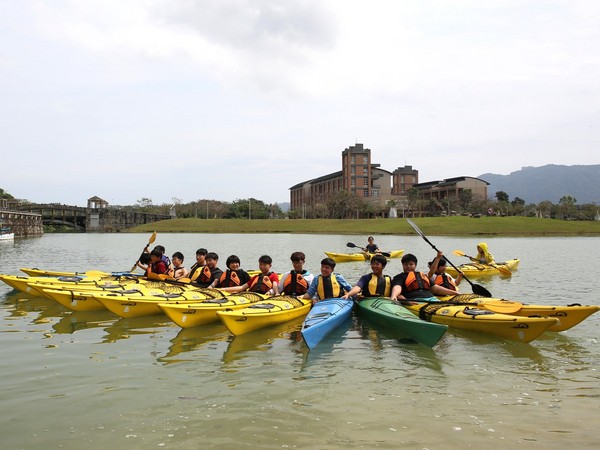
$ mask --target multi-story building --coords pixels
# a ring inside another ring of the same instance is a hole
[[[333,195],[343,190],[357,196],[370,205],[371,215],[386,217],[389,210],[389,201],[393,200],[397,205],[405,202],[408,193],[414,184],[418,183],[418,171],[409,166],[401,167],[392,172],[382,169],[379,164],[373,163],[371,159],[371,150],[358,143],[347,148],[342,153],[342,170],[294,185],[290,189],[290,195],[291,209],[299,212],[301,217],[314,217],[314,213],[318,205],[322,205]]]
[[[461,194],[468,190],[473,198],[483,200],[487,199],[487,186],[490,184],[484,180],[478,178],[465,176],[416,184],[413,187],[420,195],[423,200],[433,200],[439,209],[445,211],[449,202],[460,202]]]

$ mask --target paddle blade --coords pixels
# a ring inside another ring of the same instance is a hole
[[[479,305],[489,310],[495,312],[505,314],[513,314],[517,312],[521,309],[523,305],[519,302],[497,300],[499,301],[491,300],[489,301],[482,301]]]
[[[481,296],[490,298],[492,295],[489,291],[482,286],[477,284],[471,283],[473,293]]]
[[[381,252],[379,253],[386,257],[391,257],[391,253],[387,252]]]
[[[467,256],[463,251],[459,250],[454,250],[452,253],[458,256]]]
[[[353,243],[349,242],[345,245],[348,247],[353,248],[357,248],[358,246]]]
[[[151,244],[155,242],[157,236],[157,232],[155,231],[154,231],[151,236],[149,240],[148,247]]]
[[[85,274],[86,276],[95,277],[101,277],[111,275],[110,273],[104,271],[94,270],[89,270],[91,271],[86,271]]]
[[[494,264],[493,267],[499,271],[502,275],[510,277],[511,275],[512,277],[512,271],[507,267],[499,266]]]

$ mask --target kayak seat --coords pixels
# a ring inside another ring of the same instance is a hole
[[[231,300],[227,300],[229,299],[222,297],[224,298],[213,298],[203,301],[203,303],[212,304],[220,304],[227,303]]]
[[[488,310],[484,310],[475,308],[465,307],[463,311],[461,311],[465,314],[473,316],[473,318],[480,315],[483,315],[496,314],[492,311]]]
[[[266,304],[256,304],[249,306],[249,308],[262,309],[268,309],[268,310],[272,309],[276,307],[275,305],[268,303],[264,303]]]
[[[82,280],[83,279],[82,277],[74,276],[61,276],[63,277],[58,277],[58,280],[64,282],[78,282]]]
[[[169,293],[164,293],[166,294],[161,294],[155,295],[158,297],[169,299],[181,297],[181,294]]]

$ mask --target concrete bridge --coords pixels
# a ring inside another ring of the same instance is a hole
[[[41,216],[41,222],[45,225],[52,225],[67,226],[83,232],[118,232],[139,225],[173,218],[169,215],[140,212],[120,207],[110,207],[105,203],[88,202],[88,207],[82,207],[60,204],[28,204],[17,206],[19,212]]]

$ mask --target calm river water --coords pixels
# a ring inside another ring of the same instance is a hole
[[[233,338],[220,324],[183,330],[163,316],[124,320],[106,312],[73,313],[50,300],[13,291],[3,283],[0,287],[0,417],[2,449],[211,448],[318,448],[454,449],[477,448],[595,449],[600,447],[600,351],[598,345],[599,313],[564,333],[548,333],[529,344],[450,329],[434,349],[379,333],[357,318],[309,354],[298,333],[302,320]],[[600,304],[596,279],[600,238],[486,238],[497,260],[521,257],[521,265],[511,279],[493,278],[477,281],[498,297],[545,304]],[[0,243],[0,273],[19,274],[20,266],[80,271],[92,269],[129,270],[150,236],[135,234],[55,234],[37,238]],[[239,254],[245,269],[256,269],[258,256],[265,253],[272,255],[276,272],[290,269],[289,253],[300,249],[307,254],[307,268],[317,274],[324,250],[344,252],[346,242],[366,243],[366,236],[311,235],[159,234],[156,244],[164,244],[169,254],[182,250],[191,266],[196,248],[205,247],[220,254],[222,267],[228,254]],[[419,256],[421,269],[434,253],[419,236],[381,236],[375,240],[385,250],[404,249]],[[450,253],[454,248],[473,254],[478,238],[429,238],[457,264],[464,261]],[[369,267],[362,263],[338,263],[337,270],[354,283]],[[387,273],[395,274],[402,268],[398,259],[388,263]],[[463,283],[462,290],[469,293],[469,284]]]

